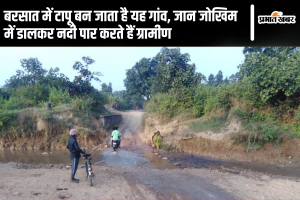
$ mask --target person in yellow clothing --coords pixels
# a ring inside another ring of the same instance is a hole
[[[162,144],[163,136],[161,136],[159,131],[157,131],[155,135],[153,137],[153,142],[155,145],[158,151],[158,155],[159,155],[159,151],[162,147]]]
[[[154,154],[154,149],[156,146],[154,142],[153,143],[153,139],[157,132],[154,132],[154,133],[151,140],[152,140],[152,150]]]

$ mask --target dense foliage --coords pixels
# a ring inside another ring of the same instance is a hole
[[[91,80],[101,81],[98,77],[103,75],[99,72],[92,72],[88,70],[89,65],[94,64],[94,60],[88,57],[82,57],[83,63],[76,61],[72,69],[78,71],[78,75],[72,81],[57,69],[44,70],[37,58],[21,59],[22,70],[17,70],[16,74],[6,81],[6,85],[0,89],[0,129],[10,119],[11,111],[31,107],[42,107],[45,102],[50,102],[54,107],[63,104],[71,104],[77,112],[85,113],[92,112],[97,113],[96,109],[107,104],[118,110],[124,110],[133,109],[137,106],[145,108],[147,112],[161,115],[166,119],[170,119],[183,111],[187,111],[193,118],[197,118],[214,113],[222,113],[223,118],[213,120],[218,123],[226,117],[229,112],[241,118],[251,134],[246,137],[249,144],[261,145],[266,142],[280,141],[280,135],[290,130],[294,136],[300,137],[300,55],[298,47],[245,47],[243,51],[246,60],[238,66],[239,71],[226,78],[221,70],[216,75],[210,74],[207,80],[201,72],[196,72],[196,65],[190,63],[191,59],[188,53],[181,53],[180,48],[168,48],[164,47],[157,55],[151,58],[142,58],[126,71],[126,76],[124,83],[126,90],[122,91],[113,91],[112,83],[102,83],[100,92],[91,85]],[[239,142],[243,136],[239,135],[235,139]]]
[[[211,74],[208,79],[200,78],[202,74],[186,73],[188,82],[177,81],[186,76],[182,74],[186,61],[190,59],[188,54],[180,54],[178,49],[171,50],[164,48],[156,57],[160,64],[156,71],[157,74],[153,82],[154,88],[152,98],[145,103],[145,107],[148,112],[160,115],[165,119],[170,119],[179,114],[184,110],[188,110],[193,113],[194,119],[206,115],[210,115],[215,112],[222,113],[226,113],[230,112],[242,119],[247,130],[250,135],[244,136],[249,144],[260,146],[267,142],[281,142],[280,135],[291,132],[295,136],[300,136],[300,53],[298,48],[294,47],[245,47],[243,51],[245,58],[244,62],[238,66],[239,71],[225,79],[221,70],[215,75]],[[189,65],[193,71],[195,66]],[[198,80],[204,80],[204,84]]]
[[[300,71],[299,64],[300,60],[299,51],[295,48],[287,47],[283,47],[277,48],[270,47],[266,48],[247,48],[243,51],[246,56],[245,61],[240,67],[242,76],[250,78],[252,84],[260,95],[263,101],[267,101],[269,100],[275,102],[279,99],[284,100],[288,97],[293,97],[299,96],[300,80]]]
[[[148,99],[150,98],[153,89],[152,88],[152,84],[154,79],[156,75],[157,62],[154,58],[150,59],[142,58],[141,60],[134,65],[131,69],[127,70],[126,71],[126,79],[124,80],[124,84],[128,93],[128,94],[135,95],[141,95]]]
[[[16,74],[6,81],[6,83],[0,90],[0,129],[13,117],[11,113],[17,113],[26,108],[43,107],[45,102],[51,103],[52,108],[65,104],[71,105],[74,111],[80,114],[84,114],[88,115],[88,113],[95,114],[96,118],[101,112],[103,106],[108,103],[116,104],[115,100],[122,102],[122,107],[114,107],[117,109],[131,109],[135,107],[137,103],[141,106],[143,105],[135,97],[127,94],[118,95],[112,94],[112,84],[107,85],[103,82],[102,87],[102,91],[98,91],[91,84],[92,79],[100,82],[100,79],[97,77],[103,75],[99,72],[91,72],[87,67],[96,61],[88,57],[82,57],[84,64],[78,61],[71,67],[79,73],[74,78],[72,82],[65,74],[59,73],[59,68],[52,68],[48,71],[44,69],[42,65],[37,58],[21,59],[21,66],[24,70],[17,70]],[[113,98],[118,97],[118,99]]]

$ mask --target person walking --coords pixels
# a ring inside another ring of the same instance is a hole
[[[152,151],[154,154],[154,149],[156,146],[153,140],[153,139],[155,136],[157,132],[154,132],[154,133],[151,140],[152,142]]]
[[[153,136],[153,141],[158,151],[158,155],[159,155],[159,151],[162,147],[163,136],[161,136],[160,131],[157,131],[154,137]]]
[[[67,147],[70,151],[70,157],[72,165],[71,170],[71,182],[73,183],[77,183],[81,180],[78,179],[75,179],[75,175],[78,167],[79,158],[81,157],[80,154],[80,153],[85,154],[85,152],[80,149],[76,138],[77,133],[76,129],[71,129],[69,133],[70,137],[71,136],[68,142]]]

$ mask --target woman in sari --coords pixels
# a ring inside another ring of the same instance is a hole
[[[157,131],[155,135],[153,137],[153,142],[155,145],[158,151],[158,155],[159,155],[159,151],[162,147],[162,142],[163,136],[161,136],[159,131]]]
[[[154,153],[154,149],[156,146],[153,140],[153,139],[155,136],[157,132],[154,132],[153,136],[152,137],[152,147],[153,151],[152,149],[153,153]]]

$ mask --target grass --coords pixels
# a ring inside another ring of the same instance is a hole
[[[170,113],[161,114],[161,115],[156,114],[152,114],[152,116],[156,117],[157,116],[159,117],[160,123],[161,125],[165,125],[171,121],[177,118],[180,118],[180,121],[186,121],[192,119],[196,118],[195,117],[193,114],[193,110],[190,108],[185,109],[179,108],[175,111],[171,111]]]
[[[181,109],[177,110],[177,112],[175,116],[172,118],[178,117],[176,116],[180,116],[181,119],[185,120],[194,119],[195,117],[193,113],[193,109],[192,108],[189,108],[185,109]]]
[[[67,143],[70,138],[70,137],[69,133],[65,133],[61,134],[61,135],[57,137],[57,141],[61,143]]]
[[[82,135],[89,135],[93,133],[87,129],[81,128],[77,128],[77,132],[80,139],[81,134]]]
[[[231,134],[231,139],[235,141],[236,144],[244,144],[247,152],[256,150],[260,149],[267,143],[271,143],[275,145],[280,145],[283,141],[284,138],[293,138],[293,133],[287,129],[279,122],[270,120],[268,113],[263,112],[254,114],[246,111],[242,111],[239,109],[235,109],[232,113],[235,117],[239,119],[242,123],[243,130],[238,133]]]
[[[170,147],[170,145],[164,144],[162,146],[163,151],[164,150],[168,150]]]
[[[190,127],[193,131],[199,132],[208,131],[217,132],[221,130],[221,128],[225,127],[226,120],[222,114],[221,116],[217,117],[213,117],[209,119],[203,119],[199,121],[192,121]]]
[[[94,123],[90,114],[86,115],[85,114],[83,115],[79,113],[75,112],[74,111],[71,123],[74,125],[84,127],[89,127],[87,128],[94,130],[92,129],[96,129],[96,127]]]

